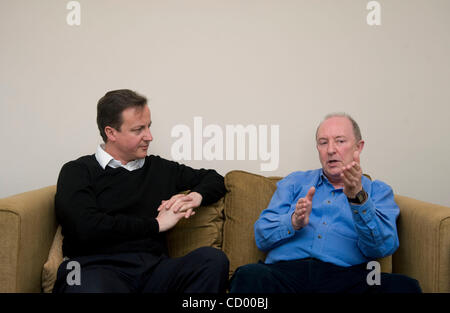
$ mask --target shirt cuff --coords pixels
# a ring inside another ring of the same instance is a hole
[[[280,236],[282,239],[290,237],[294,235],[295,231],[292,224],[292,216],[293,212],[288,212],[287,214],[281,215],[280,219],[281,225],[284,227],[280,227]]]
[[[374,213],[374,206],[372,201],[371,200],[369,194],[368,197],[364,203],[360,205],[349,202],[355,221],[363,221],[367,223],[371,220],[372,220]]]

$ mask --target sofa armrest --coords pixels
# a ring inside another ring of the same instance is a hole
[[[400,247],[393,256],[393,272],[405,274],[418,280],[424,292],[450,292],[450,208],[445,206],[433,204],[402,196],[396,195],[395,200],[400,209],[400,215],[398,221],[398,231],[400,243]]]
[[[41,278],[42,268],[48,256],[48,253],[53,240],[57,225],[54,209],[54,198],[56,190],[56,185],[47,187],[11,196],[11,197],[0,199],[0,292],[41,292]]]

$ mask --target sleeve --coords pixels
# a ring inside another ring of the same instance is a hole
[[[192,192],[197,192],[202,195],[202,205],[208,205],[216,202],[225,195],[226,191],[224,183],[224,178],[213,169],[194,169],[188,166],[172,161],[167,161],[175,168],[176,174],[176,188],[178,192],[189,190]]]
[[[261,214],[259,218],[255,223],[254,228],[256,244],[260,250],[265,251],[270,250],[279,245],[286,240],[294,236],[295,232],[291,221],[291,217],[295,209],[295,202],[292,206],[293,199],[293,186],[288,177],[277,183],[277,188],[268,206]]]
[[[363,254],[367,257],[372,258],[381,258],[393,254],[399,246],[399,241],[397,232],[396,221],[399,214],[399,209],[394,200],[394,195],[392,189],[386,184],[380,181],[374,181],[369,191],[364,188],[368,194],[368,199],[361,205],[350,204],[353,218],[358,236],[358,246]]]
[[[101,211],[97,208],[95,195],[87,166],[83,164],[72,161],[64,165],[59,174],[57,185],[57,191],[55,197],[55,206],[56,216],[64,231],[64,235],[82,243],[97,244],[107,242],[119,242],[136,239],[142,239],[155,234],[159,233],[159,225],[155,218],[143,218],[119,214],[108,214]]]

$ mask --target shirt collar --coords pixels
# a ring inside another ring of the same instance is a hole
[[[329,181],[328,180],[324,174],[323,169],[320,169],[319,175],[317,183],[317,186],[319,186],[325,182]]]
[[[104,169],[106,169],[106,166],[111,166],[109,167],[115,168],[122,167],[130,171],[136,170],[142,168],[145,162],[145,158],[133,160],[124,165],[119,161],[114,159],[109,153],[104,150],[105,146],[104,144],[101,144],[97,146],[97,150],[96,151],[95,156],[100,166]]]
[[[320,169],[318,181],[316,186],[320,186],[321,184],[325,183],[329,185],[334,189],[334,187],[329,180],[325,175],[323,171],[323,167],[322,169]],[[340,188],[337,190],[341,189],[343,188]]]

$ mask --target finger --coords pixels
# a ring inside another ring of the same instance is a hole
[[[194,208],[193,203],[191,202],[189,202],[184,204],[179,208],[178,212],[185,212],[190,209],[193,210]]]
[[[178,207],[184,203],[184,202],[189,201],[186,195],[181,195],[176,198],[175,198],[170,207],[171,210],[176,209],[175,212],[180,208]]]
[[[360,164],[360,151],[358,150],[356,150],[353,155],[353,159],[356,163]]]
[[[342,181],[343,179],[344,186],[348,186],[350,187],[352,186],[352,182],[351,180],[346,174],[342,173],[341,175]]]
[[[360,165],[358,163],[354,162],[353,161],[353,166],[349,171],[353,176],[356,182],[361,182],[362,175],[362,171]]]
[[[159,212],[164,206],[165,200],[163,200],[157,210]]]
[[[357,177],[359,176],[358,170],[356,169],[357,163],[353,161],[351,164],[351,166],[348,170],[349,173],[354,176]]]
[[[344,166],[343,170],[347,171],[351,170],[354,166],[356,162],[354,161],[349,162],[348,164],[344,165]]]
[[[186,219],[189,218],[195,214],[195,210],[194,212],[193,208],[190,208],[189,210],[184,213],[184,216]]]
[[[362,169],[359,163],[356,162],[356,163],[354,167],[357,172],[362,173]]]
[[[353,176],[356,176],[357,172],[355,171],[354,170],[353,165],[353,161],[352,163],[344,167],[342,173],[343,174],[347,177],[350,178]]]
[[[354,189],[358,184],[358,180],[352,179],[350,177],[350,179],[344,175],[343,177],[344,189],[349,190]]]
[[[203,198],[200,194],[200,198],[193,194],[190,194],[186,196],[187,201],[188,199],[192,204],[192,206],[194,209],[200,206],[201,206],[202,200]]]
[[[357,179],[349,170],[344,172],[343,171],[344,184],[348,185],[349,186],[354,186],[357,180]]]
[[[182,194],[178,194],[173,196],[168,200],[166,201],[165,205],[166,209],[170,209],[175,202],[180,198],[186,196]]]
[[[179,212],[186,203],[190,203],[192,201],[188,200],[187,201],[184,197],[179,199],[173,204],[172,208],[175,213]],[[186,210],[181,210],[184,211]]]
[[[313,197],[315,193],[315,188],[313,185],[309,190],[306,196],[306,199],[310,201],[311,203],[313,198]]]
[[[305,199],[304,198],[300,198],[297,202],[296,206],[296,210],[298,208],[300,208],[304,206]]]
[[[295,210],[293,214],[294,214],[297,219],[298,217],[306,212],[306,210],[302,208],[299,208]]]
[[[164,205],[162,204],[158,207],[157,211],[159,212],[163,209],[165,209]]]

